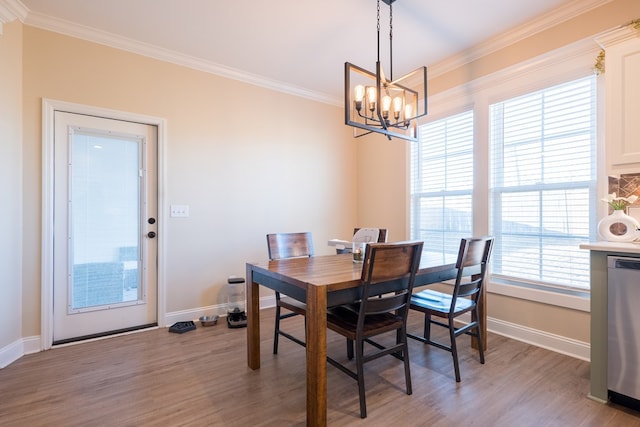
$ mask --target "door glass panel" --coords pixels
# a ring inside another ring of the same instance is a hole
[[[120,137],[76,128],[71,138],[70,163],[70,197],[69,204],[71,239],[69,258],[70,262],[69,301],[70,312],[74,312],[104,308],[111,305],[137,302],[142,294],[140,272],[140,199],[141,141],[130,137]]]

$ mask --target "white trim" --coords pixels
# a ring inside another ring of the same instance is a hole
[[[548,29],[553,27],[612,1],[614,0],[577,0],[553,10],[552,11],[502,34],[487,41],[474,46],[467,50],[459,53],[429,68],[430,78],[434,78],[456,69],[481,58],[491,54]]]
[[[41,351],[40,343],[41,339],[40,336],[32,336],[30,337],[26,337],[22,338],[23,346],[23,354],[30,354],[37,353]]]
[[[62,111],[136,122],[157,127],[158,151],[158,212],[162,213],[168,210],[165,202],[166,176],[166,120],[162,118],[96,107],[56,100],[43,98],[42,103],[42,250],[41,295],[41,327],[40,344],[42,351],[51,348],[53,340],[53,176],[54,170],[53,166],[54,116],[54,111]],[[158,226],[158,239],[157,316],[159,326],[164,326],[164,322],[166,307],[166,281],[165,266],[167,223],[166,215],[159,215]]]
[[[32,26],[59,33],[138,54],[163,61],[176,64],[265,88],[336,106],[343,106],[344,99],[328,94],[310,90],[284,82],[275,80],[194,57],[92,28],[35,12],[29,11],[23,22]],[[549,12],[540,17],[475,46],[429,67],[430,78],[434,78],[467,64],[562,23],[614,0],[576,0]]]
[[[9,344],[0,349],[0,369],[4,368],[10,364],[17,360],[24,355],[22,339],[20,339]]]
[[[481,100],[490,103],[512,96],[515,89],[520,94],[588,75],[591,71],[600,48],[593,38],[586,38],[563,47],[546,53],[471,81],[464,84],[430,96],[428,101],[430,114],[423,122],[435,120],[475,105]],[[543,72],[547,72],[544,78],[539,77]],[[531,74],[538,77],[531,79]]]
[[[23,22],[26,17],[29,10],[19,1],[15,0],[0,0],[0,37],[3,33],[3,24],[11,22],[16,19],[20,19]]]
[[[164,321],[165,326],[169,326],[176,322],[192,320],[196,320],[203,315],[218,315],[221,317],[225,316],[227,312],[227,304],[216,304],[218,305],[213,305],[166,313]],[[268,308],[275,307],[275,294],[260,298],[259,304],[260,310]]]
[[[7,345],[0,349],[0,369],[4,368],[20,358],[26,354],[36,353],[40,351],[40,336],[33,336],[19,339]]]
[[[162,61],[179,65],[276,91],[336,106],[343,106],[344,100],[331,95],[307,89],[284,82],[268,78],[185,54],[127,38],[111,33],[30,11],[25,23],[32,26],[73,37],[137,54]]]
[[[543,348],[582,360],[590,361],[590,344],[588,343],[530,328],[516,324],[493,318],[487,318],[487,328],[490,332]]]
[[[590,296],[576,295],[568,294],[552,290],[538,289],[530,287],[511,284],[506,284],[487,281],[487,292],[545,304],[557,306],[585,312],[590,312]],[[575,293],[582,293],[578,288]]]

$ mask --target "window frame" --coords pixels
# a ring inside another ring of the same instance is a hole
[[[474,190],[473,199],[474,219],[473,230],[476,235],[489,234],[490,214],[490,178],[489,111],[490,105],[566,82],[588,76],[593,73],[593,65],[599,49],[592,39],[588,38],[514,65],[488,75],[430,96],[430,115],[421,120],[421,124],[457,114],[471,107],[473,111],[474,121]],[[590,311],[590,290],[568,289],[534,283],[524,283],[494,279],[489,272],[487,292],[585,311]],[[606,176],[601,155],[604,151],[603,140],[603,110],[604,102],[602,77],[598,77],[596,100],[596,186],[597,200],[606,193]]]

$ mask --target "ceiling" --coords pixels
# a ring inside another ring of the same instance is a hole
[[[338,104],[343,92],[344,62],[348,61],[369,70],[375,70],[376,52],[376,0],[109,0],[20,0],[25,8],[25,23],[143,54],[266,86],[274,87]],[[423,65],[429,67],[462,60],[503,46],[611,0],[546,0],[524,1],[502,0],[397,0],[393,5],[393,69],[396,79]],[[384,68],[388,68],[389,7],[381,1],[381,58]]]

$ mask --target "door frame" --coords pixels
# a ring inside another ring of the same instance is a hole
[[[158,163],[157,167],[158,201],[158,215],[157,304],[157,321],[159,327],[165,327],[166,303],[165,257],[166,249],[166,219],[163,213],[166,212],[165,189],[165,164],[166,120],[162,118],[90,106],[52,99],[43,98],[42,103],[42,232],[41,239],[42,243],[41,252],[41,331],[40,338],[42,350],[51,349],[53,341],[53,283],[54,192],[54,112],[58,111],[140,123],[157,127],[157,149]]]

